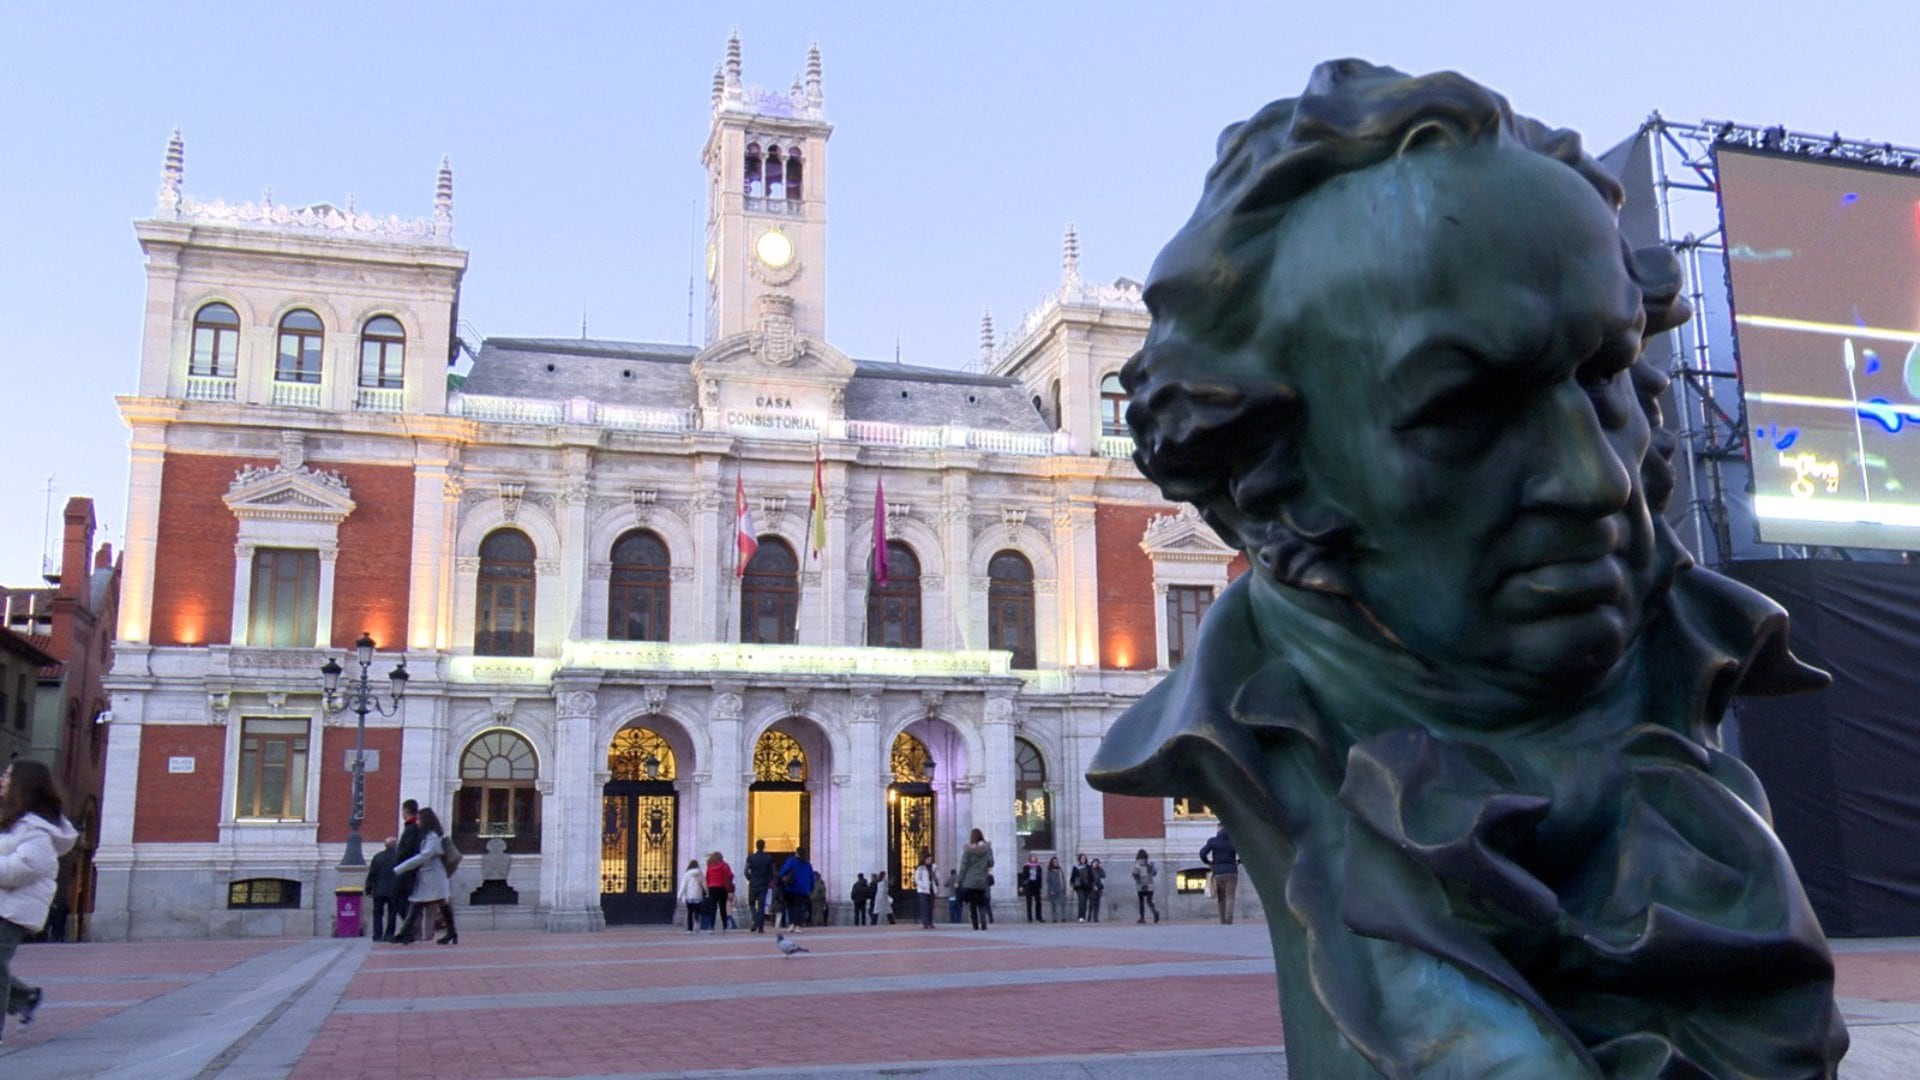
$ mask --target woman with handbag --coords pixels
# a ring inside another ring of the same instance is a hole
[[[417,917],[419,926],[428,934],[436,923],[428,920],[434,915],[445,916],[450,895],[450,883],[444,858],[447,843],[438,814],[428,806],[419,810],[420,848],[416,854],[395,866],[396,874],[416,871],[414,887],[408,899],[415,907],[408,923]],[[449,921],[447,933],[436,942],[443,945],[457,945],[458,938]],[[395,943],[409,945],[412,939],[404,931]]]
[[[991,871],[994,861],[991,845],[987,842],[981,829],[973,828],[968,844],[964,847],[958,873],[958,884],[968,907],[973,929],[986,931],[988,921],[986,913],[987,894],[992,882]]]
[[[1152,914],[1153,922],[1157,924],[1161,920],[1154,897],[1157,875],[1157,867],[1150,858],[1145,848],[1138,850],[1131,874],[1135,884],[1139,907],[1139,916],[1136,923],[1145,923],[1149,909]]]
[[[49,768],[39,761],[18,758],[0,774],[0,996],[4,996],[4,1013],[19,1016],[21,1025],[30,1024],[43,997],[42,989],[28,986],[10,974],[9,968],[16,946],[42,929],[55,893],[59,858],[74,847],[78,833],[63,815],[63,801]]]

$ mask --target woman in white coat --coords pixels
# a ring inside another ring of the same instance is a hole
[[[686,869],[680,877],[676,896],[685,906],[688,932],[695,932],[697,920],[706,903],[707,897],[705,874],[701,869],[698,860],[690,860]]]
[[[436,924],[429,914],[431,908],[444,908],[450,898],[450,884],[444,861],[446,841],[440,820],[431,808],[421,808],[417,821],[422,834],[418,853],[393,867],[397,875],[417,870],[414,887],[408,899],[420,909],[409,918],[409,924],[418,925],[423,933],[430,933]],[[455,945],[459,940],[449,924],[448,933],[437,941],[440,945]],[[397,944],[406,945],[412,943],[410,938],[402,936],[396,939]]]
[[[41,989],[28,986],[12,976],[8,967],[19,943],[42,929],[55,892],[59,858],[74,847],[78,833],[62,814],[63,801],[49,768],[41,762],[18,758],[0,774],[0,991],[4,992],[4,1013],[19,1016],[22,1024],[30,1023],[43,998]]]

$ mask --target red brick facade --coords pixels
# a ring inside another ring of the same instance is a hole
[[[1096,509],[1097,589],[1101,667],[1108,669],[1151,671],[1157,664],[1156,614],[1152,563],[1140,546],[1150,520],[1166,513],[1164,506],[1101,505]]]
[[[226,728],[215,725],[151,725],[144,727],[140,751],[140,780],[135,801],[134,842],[213,842],[219,839],[220,801],[227,736]],[[170,773],[169,760],[175,757],[193,758],[192,773]]]
[[[1146,798],[1104,794],[1104,838],[1109,839],[1159,839],[1165,836],[1166,800],[1159,798]]]
[[[336,566],[332,641],[335,647],[350,648],[363,631],[371,634],[384,651],[404,643],[408,621],[413,519],[413,473],[410,467],[327,464],[321,467],[340,473],[348,482],[357,508],[338,528],[339,557]]]
[[[233,609],[234,563],[239,524],[222,499],[241,467],[273,467],[273,460],[170,454],[164,460],[155,554],[150,642],[157,646],[229,644]]]
[[[150,639],[155,646],[230,644],[238,521],[222,500],[239,469],[274,466],[272,460],[169,453],[163,467]],[[349,649],[362,632],[370,632],[383,646],[403,641],[408,617],[414,479],[410,467],[326,463],[322,467],[341,473],[352,491],[356,509],[339,527],[334,590],[333,646]]]
[[[378,770],[366,773],[363,837],[369,855],[377,850],[381,841],[396,830],[399,819],[399,783],[401,756],[401,731],[396,728],[367,728],[364,744],[368,751],[378,751]],[[351,723],[325,729],[320,774],[318,838],[323,843],[341,843],[347,839],[351,804],[351,774],[349,766],[355,742],[355,728]]]

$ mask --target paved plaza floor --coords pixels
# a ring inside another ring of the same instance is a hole
[[[672,928],[617,929],[598,934],[474,933],[451,947],[311,939],[25,946],[16,959],[22,977],[45,988],[48,1000],[33,1026],[8,1024],[0,1051],[0,1078],[45,1078],[501,1078],[589,1076],[843,1076],[1021,1080],[1286,1077],[1275,982],[1262,924],[1036,925],[1003,922],[984,934],[953,926],[820,929],[797,938],[810,952],[783,958],[768,934],[691,935]],[[1920,940],[1839,942],[1839,990],[1856,1042],[1841,1076],[1869,1080],[1920,1075]]]

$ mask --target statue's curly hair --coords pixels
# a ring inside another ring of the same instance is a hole
[[[1322,183],[1435,142],[1456,146],[1507,144],[1537,152],[1574,170],[1617,212],[1625,197],[1620,184],[1583,150],[1578,134],[1514,114],[1504,97],[1454,72],[1417,76],[1351,59],[1320,64],[1300,97],[1273,102],[1223,132],[1197,209],[1153,264],[1144,296],[1153,320],[1144,346],[1121,370],[1137,467],[1171,499],[1194,503],[1215,530],[1287,583],[1324,591],[1345,592],[1337,555],[1348,528],[1342,520],[1299,520],[1289,498],[1300,489],[1293,444],[1303,403],[1291,381],[1289,366],[1311,358],[1276,355],[1260,337],[1262,296],[1274,267],[1273,234],[1294,205]],[[1677,260],[1664,247],[1631,250],[1622,237],[1622,259],[1644,296],[1645,336],[1671,329],[1688,319]],[[1643,362],[1635,364],[1633,382],[1656,433],[1642,478],[1650,504],[1657,514],[1672,489],[1672,437],[1659,431],[1658,397],[1667,377]]]

